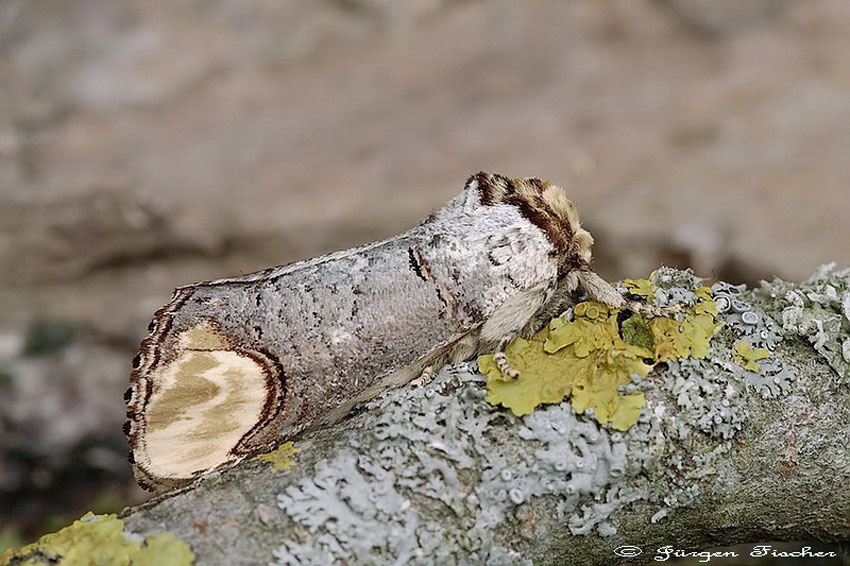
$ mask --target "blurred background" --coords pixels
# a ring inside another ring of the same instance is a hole
[[[114,512],[147,496],[135,487],[125,457],[122,396],[133,356],[154,310],[167,301],[173,287],[202,279],[243,273],[388,236],[407,228],[460,191],[467,176],[481,169],[517,176],[540,176],[566,187],[595,238],[596,267],[607,279],[644,276],[660,264],[692,267],[701,276],[751,283],[776,275],[801,280],[826,261],[850,264],[850,2],[839,0],[599,0],[499,2],[448,0],[180,0],[0,0],[0,546],[25,542],[90,510]]]

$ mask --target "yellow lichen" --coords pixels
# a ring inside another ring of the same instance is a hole
[[[518,339],[508,346],[506,353],[510,362],[520,373],[521,378],[513,380],[503,375],[499,370],[491,355],[479,357],[479,370],[488,376],[488,401],[494,404],[501,403],[510,408],[517,416],[531,413],[537,405],[544,403],[557,403],[569,393],[570,385],[568,381],[563,379],[563,367],[554,356],[547,355],[544,351],[545,329],[529,340]]]
[[[300,450],[294,446],[291,441],[283,444],[273,451],[256,456],[254,459],[271,463],[273,471],[286,471],[292,468],[295,464],[293,456],[299,452]]]
[[[655,354],[656,361],[664,361],[672,359],[687,357],[702,359],[706,357],[710,340],[717,330],[724,323],[714,321],[717,314],[716,304],[711,298],[711,290],[707,287],[702,287],[695,292],[698,300],[682,322],[663,317],[652,318],[648,323],[656,345]]]
[[[622,283],[623,287],[632,295],[641,296],[651,299],[654,295],[657,288],[653,281],[646,279],[625,279]]]
[[[71,525],[56,532],[42,536],[39,540],[16,551],[9,549],[0,554],[0,566],[7,566],[11,564],[30,565],[49,563],[61,566],[149,566],[164,564],[179,566],[190,566],[195,558],[188,546],[168,532],[149,536],[142,541],[126,538],[124,532],[124,523],[114,515],[95,515],[89,512]]]
[[[567,396],[573,408],[580,413],[592,408],[599,422],[611,424],[616,430],[626,430],[636,422],[645,403],[643,392],[620,395],[618,387],[630,383],[633,376],[644,378],[657,362],[682,357],[706,357],[710,339],[721,324],[715,321],[717,311],[708,288],[704,287],[696,291],[697,301],[694,306],[683,309],[684,318],[680,321],[662,317],[647,319],[635,313],[624,321],[618,322],[619,310],[596,302],[581,303],[574,308],[574,321],[562,316],[552,320],[549,325],[530,339],[516,339],[505,351],[508,361],[521,375],[515,380],[503,375],[491,355],[479,357],[479,369],[487,376],[488,402],[505,406],[518,416],[529,414],[540,404],[561,402]],[[632,294],[650,297],[654,295],[654,283],[644,280],[628,280],[626,284]]]
[[[761,366],[757,361],[768,358],[770,354],[768,350],[761,348],[753,349],[750,343],[742,341],[734,344],[735,353],[734,357],[734,361],[749,371],[758,372]]]

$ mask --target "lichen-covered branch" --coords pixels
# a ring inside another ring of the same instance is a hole
[[[196,564],[600,564],[635,562],[613,552],[626,544],[641,549],[648,560],[662,545],[691,550],[757,540],[850,540],[850,371],[850,274],[823,269],[802,285],[776,281],[751,291],[720,282],[711,290],[720,326],[702,358],[695,355],[645,361],[653,366],[646,376],[611,385],[622,397],[641,392],[646,401],[635,424],[616,431],[616,419],[600,425],[599,407],[578,414],[568,401],[543,405],[522,418],[487,402],[488,386],[474,363],[447,368],[428,385],[391,390],[337,426],[303,437],[274,457],[247,462],[124,513],[124,530],[137,540],[167,531],[190,546]],[[656,303],[696,304],[700,282],[689,273],[664,269],[655,274],[650,294]],[[591,381],[580,387],[604,387]]]

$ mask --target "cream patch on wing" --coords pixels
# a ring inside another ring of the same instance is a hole
[[[155,370],[152,376],[153,391],[145,411],[145,427],[142,440],[145,456],[140,463],[154,476],[169,478],[187,478],[235,459],[232,451],[243,437],[261,418],[267,396],[266,375],[262,366],[253,358],[229,349],[227,342],[209,324],[205,323],[183,333],[179,341],[182,347],[174,361]]]

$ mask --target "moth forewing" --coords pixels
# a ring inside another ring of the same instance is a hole
[[[178,289],[172,301],[157,312],[137,357],[126,397],[128,419],[125,429],[136,476],[142,486],[159,491],[186,484],[198,476],[270,448],[308,428],[336,421],[358,402],[417,377],[425,367],[446,359],[458,361],[499,346],[522,332],[543,311],[552,310],[551,300],[565,300],[558,283],[575,286],[575,272],[589,270],[591,236],[580,227],[576,211],[562,189],[534,178],[516,179],[480,172],[469,179],[463,192],[408,232],[380,242],[239,277],[199,283]]]

